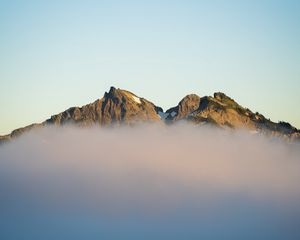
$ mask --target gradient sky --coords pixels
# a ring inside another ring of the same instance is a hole
[[[35,122],[40,122],[72,106],[81,106],[103,96],[111,85],[132,91],[138,95],[146,98],[165,109],[177,104],[180,99],[189,93],[195,93],[201,96],[210,95],[217,91],[223,91],[242,105],[254,111],[258,111],[274,121],[285,120],[300,128],[300,93],[300,1],[263,1],[175,1],[88,1],[26,1],[0,0],[0,134],[5,134],[16,128]]]

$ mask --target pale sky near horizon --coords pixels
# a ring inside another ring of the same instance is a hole
[[[175,105],[187,94],[195,93],[201,96],[210,95],[217,91],[222,91],[244,106],[259,112],[274,121],[285,120],[300,129],[300,93],[300,1],[269,1],[265,0],[255,1],[162,1],[36,1],[30,0],[26,1],[0,0],[0,130],[0,134],[6,134],[16,128],[43,121],[51,116],[73,106],[81,106],[102,97],[105,91],[111,86],[129,90],[145,98],[166,109]]]

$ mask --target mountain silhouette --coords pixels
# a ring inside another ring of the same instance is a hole
[[[63,112],[52,116],[44,122],[30,125],[13,131],[9,134],[4,136],[0,136],[0,142],[5,142],[15,138],[20,135],[33,129],[54,125],[59,126],[69,124],[81,127],[96,126],[113,126],[126,125],[133,126],[144,123],[154,123],[166,125],[172,125],[178,122],[185,122],[198,125],[210,125],[224,129],[243,129],[248,130],[252,133],[259,133],[267,135],[279,137],[291,141],[300,140],[300,131],[287,122],[282,122],[276,123],[266,118],[261,114],[257,112],[255,113],[250,110],[239,105],[235,100],[220,92],[214,93],[213,97],[209,96],[201,97],[195,94],[191,94],[186,96],[175,106],[164,112],[162,108],[156,105],[144,98],[140,97],[129,91],[118,89],[111,87],[109,92],[105,92],[104,96],[92,103],[79,107],[72,107]]]

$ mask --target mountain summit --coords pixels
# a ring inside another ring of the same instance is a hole
[[[62,125],[68,123],[74,123],[83,126],[88,126],[96,124],[102,125],[119,124],[133,124],[139,122],[144,122],[159,121],[160,119],[157,113],[158,107],[152,103],[143,98],[141,98],[131,92],[111,87],[109,92],[105,92],[104,97],[82,107],[73,107],[63,112],[53,116],[45,122],[48,124]]]
[[[54,125],[59,126],[67,124],[72,124],[80,127],[97,125],[102,126],[125,125],[132,126],[141,123],[160,123],[169,125],[181,121],[199,125],[209,124],[220,128],[231,129],[246,129],[254,133],[262,133],[268,135],[281,137],[290,140],[300,140],[300,131],[288,123],[284,122],[275,123],[265,118],[262,114],[254,113],[250,110],[241,106],[231,98],[220,92],[214,93],[214,97],[208,96],[200,97],[194,93],[186,96],[179,102],[177,106],[171,108],[164,112],[162,108],[157,106],[151,102],[128,91],[111,87],[109,92],[105,92],[104,96],[92,103],[79,107],[72,107],[63,112],[55,115],[43,122],[38,124],[34,124],[14,130],[11,134],[4,136],[0,136],[0,143],[16,137],[29,130],[49,125]]]
[[[263,133],[263,134],[293,139],[299,139],[300,135],[300,131],[288,123],[284,122],[275,123],[268,119],[258,112],[254,113],[250,110],[241,106],[234,100],[223,93],[217,91],[213,97],[209,96],[205,96],[201,98],[194,94],[188,95],[180,101],[177,106],[167,110],[168,116],[165,120],[177,121],[183,119],[194,124],[210,124],[221,128],[240,129],[245,129],[249,130],[253,133]]]

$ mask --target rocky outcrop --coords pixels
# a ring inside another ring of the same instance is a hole
[[[265,118],[262,114],[254,113],[250,110],[241,106],[231,98],[220,92],[216,92],[213,97],[209,96],[202,97],[198,100],[196,97],[192,98],[189,95],[182,99],[177,106],[167,110],[168,116],[165,120],[172,120],[173,122],[179,120],[185,120],[188,122],[201,125],[208,124],[222,128],[241,129],[247,129],[254,133],[261,133],[267,135],[282,137],[282,138],[296,140],[300,140],[300,131],[288,123],[284,122],[275,123],[270,120]],[[173,112],[173,116],[170,114]]]
[[[300,131],[288,123],[284,122],[275,123],[265,118],[262,114],[254,113],[248,109],[241,106],[231,98],[220,92],[215,93],[213,97],[209,96],[205,96],[201,98],[198,95],[192,94],[186,96],[175,106],[164,112],[163,109],[155,105],[151,102],[128,91],[111,87],[109,92],[105,92],[103,98],[99,99],[94,102],[81,107],[74,107],[70,108],[65,111],[53,116],[44,122],[37,124],[33,124],[26,127],[14,130],[11,134],[4,136],[0,136],[0,143],[8,141],[24,133],[34,129],[49,125],[55,125],[59,126],[69,124],[83,127],[96,125],[100,126],[127,125],[135,125],[139,123],[151,122],[172,124],[181,121],[186,121],[190,123],[199,125],[208,124],[222,128],[239,129],[247,129],[252,132],[281,137],[290,140],[300,140]]]
[[[191,122],[198,123],[209,123],[215,125],[219,127],[228,128],[246,128],[251,130],[255,130],[256,128],[254,123],[249,116],[253,114],[251,111],[242,107],[232,99],[227,96],[223,93],[214,93],[214,97],[206,96],[201,98],[199,108],[187,116],[187,120]]]
[[[139,122],[145,122],[160,121],[160,118],[157,112],[160,108],[143,98],[137,96],[131,92],[111,87],[109,92],[105,93],[103,98],[99,99],[92,103],[79,108],[80,107],[73,107],[59,114],[53,116],[45,122],[48,124],[53,124],[57,125],[72,124],[83,126],[99,125],[124,124],[130,125]]]
[[[104,97],[82,107],[72,107],[63,112],[52,116],[44,122],[38,124],[34,124],[14,130],[11,134],[0,137],[0,142],[5,142],[33,129],[34,129],[49,125],[54,125],[58,126],[63,125],[70,124],[78,126],[94,126],[92,125],[109,126],[122,124],[129,125],[133,125],[138,123],[151,122],[161,122],[161,118],[158,113],[163,113],[163,110],[149,101],[125,90],[117,89],[111,86],[109,92],[105,92]]]
[[[200,98],[198,95],[194,94],[190,94],[190,95],[185,96],[178,104],[176,107],[170,108],[170,109],[166,111],[166,118],[165,118],[167,122],[171,121],[172,122],[184,119],[190,114],[199,108],[200,102]]]

